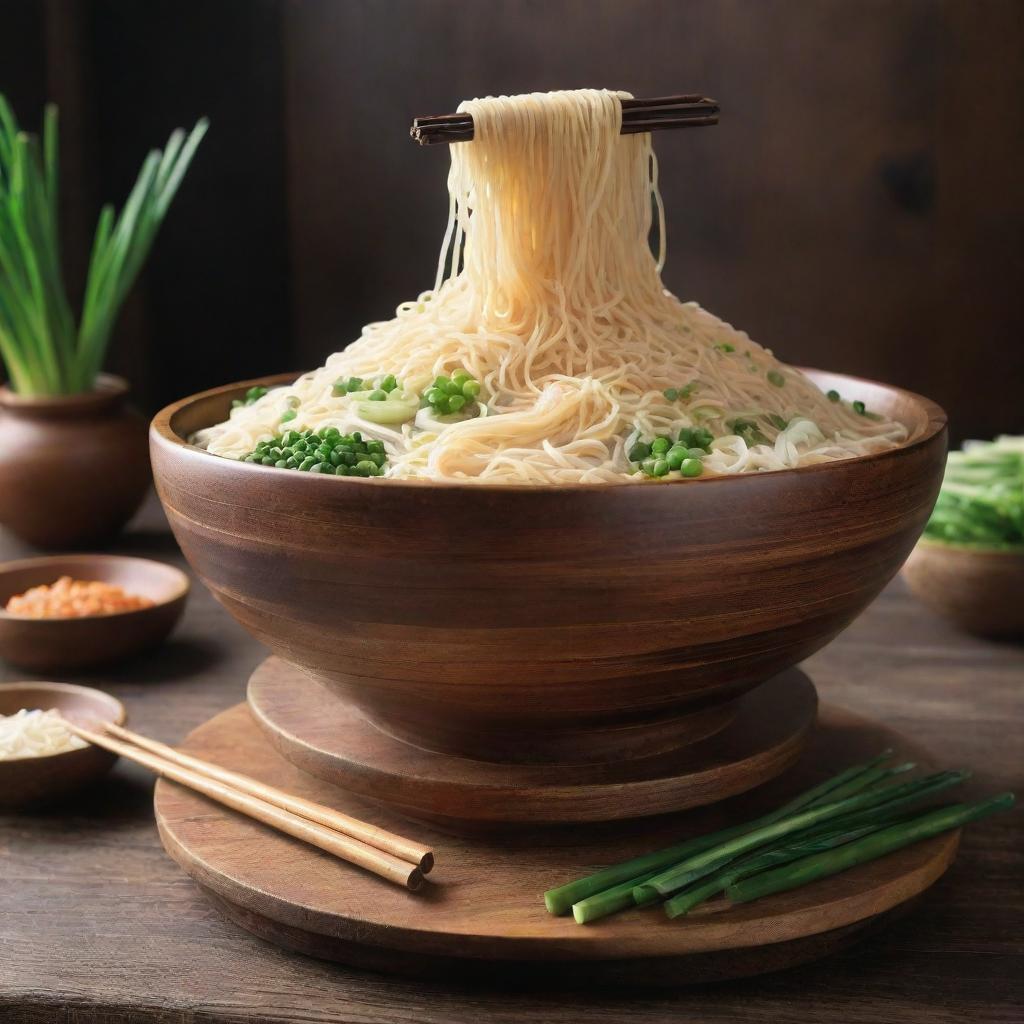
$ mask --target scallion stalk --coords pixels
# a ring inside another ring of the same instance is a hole
[[[574,905],[629,882],[630,890],[670,865],[760,826],[771,823],[808,805],[864,773],[870,771],[892,756],[892,750],[887,750],[867,761],[853,766],[809,789],[775,810],[758,818],[709,835],[697,837],[610,867],[548,891],[543,895],[548,912],[557,915],[568,913]],[[593,914],[599,908],[592,906],[580,912],[590,920],[594,920],[606,913]],[[616,898],[608,898],[607,905],[614,903]]]
[[[1011,807],[1015,801],[1012,793],[1005,793],[974,804],[955,804],[925,813],[915,818],[895,824],[834,849],[812,855],[728,886],[726,894],[734,902],[746,902],[776,893],[786,891],[844,871],[910,845]]]

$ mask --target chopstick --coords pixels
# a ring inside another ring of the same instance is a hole
[[[105,723],[104,732],[123,739],[185,768],[190,769],[302,817],[359,840],[387,853],[418,866],[425,875],[430,871],[434,862],[433,852],[430,848],[333,809],[293,795],[249,777],[192,756],[112,723]]]
[[[157,775],[194,790],[221,804],[374,873],[413,892],[422,886],[424,872],[421,867],[345,834],[308,819],[219,780],[108,736],[97,733],[65,719],[65,726],[73,733],[88,742],[147,767]],[[218,767],[202,762],[207,770]]]
[[[670,96],[622,100],[622,120],[621,135],[676,128],[712,125],[718,123],[719,107],[716,101],[698,94],[683,94]],[[475,137],[472,115],[464,113],[415,117],[409,134],[420,146],[470,141]]]

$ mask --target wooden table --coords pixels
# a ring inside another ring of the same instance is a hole
[[[781,974],[675,992],[518,991],[419,983],[331,966],[268,946],[222,920],[160,847],[152,819],[151,781],[144,773],[122,763],[104,786],[66,806],[31,816],[0,816],[0,1021],[9,1024],[188,1022],[403,1022],[451,1024],[487,1022],[667,1021],[834,1022],[1015,1022],[1024,1020],[1024,827],[1021,811],[989,820],[967,833],[956,867],[903,919],[869,942],[826,960]],[[845,635],[806,664],[823,698],[881,718],[937,751],[945,763],[975,768],[974,792],[1024,791],[1024,647],[983,642],[958,634],[920,607],[897,581]],[[171,743],[216,712],[243,699],[248,674],[265,654],[197,585],[181,628],[166,648],[130,666],[90,678],[126,702],[133,727]],[[115,550],[185,564],[152,501]],[[8,535],[0,535],[0,561],[31,553]],[[25,674],[0,663],[0,681],[21,679]]]

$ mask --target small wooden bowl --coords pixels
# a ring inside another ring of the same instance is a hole
[[[904,577],[913,593],[928,607],[965,630],[980,636],[995,638],[1024,638],[1024,551],[975,548],[922,539],[911,554],[903,570]]]
[[[68,795],[95,781],[112,767],[118,757],[105,750],[91,745],[63,753],[12,760],[0,760],[0,808],[18,808],[42,804]],[[55,709],[69,720],[88,727],[108,723],[123,724],[127,718],[124,706],[112,696],[96,689],[60,682],[15,682],[0,685],[0,715],[11,715],[23,708],[44,710]]]
[[[175,567],[146,559],[108,555],[69,555],[28,559],[0,564],[0,657],[27,669],[44,672],[80,669],[113,663],[157,646],[170,633],[181,616],[189,589],[189,578]],[[146,608],[133,611],[65,619],[34,619],[12,615],[2,610],[10,598],[40,584],[50,584],[65,575],[78,579],[105,582],[120,586],[128,593],[147,597],[155,603]]]

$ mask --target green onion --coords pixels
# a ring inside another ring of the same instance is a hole
[[[852,407],[854,411],[863,416],[866,412],[866,408],[864,402],[858,400],[852,401]]]
[[[207,128],[206,120],[199,121],[188,138],[179,130],[172,133],[164,150],[149,153],[119,216],[109,204],[100,212],[87,271],[82,309],[76,326],[63,282],[58,220],[58,111],[52,104],[45,108],[42,147],[36,137],[21,131],[6,99],[0,93],[0,353],[15,391],[29,396],[81,393],[92,390],[120,311],[142,267],[182,179]]]
[[[930,811],[913,818],[872,833],[836,849],[811,855],[795,862],[730,885],[726,893],[733,902],[745,902],[798,887],[821,878],[828,877],[930,837],[1009,808],[1015,803],[1013,793],[1004,793],[974,804],[956,804]]]
[[[253,452],[243,457],[242,461],[279,468],[330,475],[349,476],[382,476],[385,470],[387,459],[383,443],[376,440],[364,440],[358,431],[345,436],[335,427],[328,427],[319,432],[288,430],[273,438],[259,442]]]
[[[942,485],[936,504],[925,530],[925,537],[949,543],[1003,549],[1018,549],[1024,546],[1024,437],[1003,436],[992,442],[968,442],[962,451],[950,451]]]
[[[786,429],[788,425],[788,421],[776,414],[772,413],[767,415],[767,418],[774,427],[780,431],[782,431]]]
[[[260,386],[254,386],[246,391],[244,399],[232,400],[232,408],[249,406],[268,393],[268,388]]]
[[[748,822],[726,829],[714,834],[692,838],[664,849],[640,856],[545,892],[545,904],[549,912],[558,915],[567,913],[572,905],[622,883],[639,884],[637,877],[649,872],[657,872],[689,855],[709,848],[752,829],[776,820],[804,807],[861,774],[870,770],[891,757],[891,751],[887,750],[868,761],[851,767],[800,794],[774,811]]]
[[[724,353],[731,353],[735,351],[735,347],[729,343],[718,343],[713,346],[715,349]]]
[[[813,806],[797,813],[748,832],[743,835],[682,861],[634,889],[634,897],[639,901],[654,893],[664,897],[672,895],[693,881],[718,869],[741,854],[781,837],[802,831],[830,819],[836,819],[851,813],[882,805],[893,798],[907,796],[928,788],[936,776],[929,777],[901,785],[876,788],[837,801]]]
[[[830,402],[837,403],[841,400],[840,393],[836,390],[832,389],[827,392],[827,397]]]
[[[766,375],[767,381],[774,386],[780,388],[784,387],[786,382],[782,373],[776,370],[771,370]]]
[[[450,377],[438,376],[431,387],[424,394],[425,403],[438,415],[450,415],[459,413],[469,404],[475,401],[480,392],[480,384],[464,370],[458,370]]]
[[[836,830],[799,837],[790,843],[761,851],[737,864],[732,865],[688,888],[664,904],[665,914],[672,919],[687,913],[698,905],[742,879],[821,851],[828,850],[878,830],[881,826],[864,825],[858,828]]]

